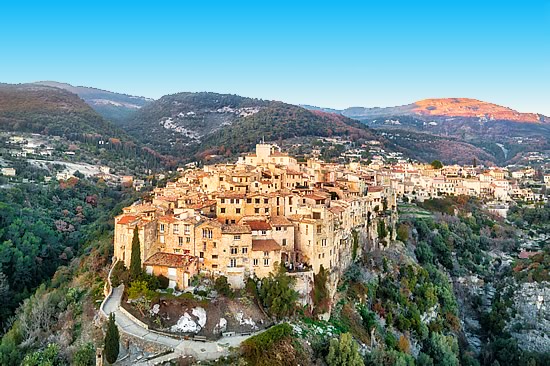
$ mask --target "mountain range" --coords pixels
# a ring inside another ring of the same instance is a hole
[[[447,163],[470,163],[473,159],[489,164],[502,164],[512,162],[522,157],[526,152],[550,150],[550,118],[537,113],[521,113],[509,108],[473,99],[459,98],[427,99],[399,107],[375,108],[354,107],[341,110],[297,105],[227,94],[186,92],[167,95],[156,100],[50,81],[19,85],[0,84],[0,129],[55,134],[93,134],[130,140],[139,146],[161,154],[173,162],[184,162],[214,156],[223,159],[249,150],[260,140],[281,142],[292,138],[342,136],[351,141],[379,140],[386,150],[403,152],[407,156],[425,161],[439,159]]]

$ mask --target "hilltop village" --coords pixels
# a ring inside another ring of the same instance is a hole
[[[123,209],[123,213],[115,218],[114,256],[130,267],[133,234],[136,226],[139,234],[141,259],[144,268],[148,273],[168,277],[171,287],[188,288],[192,277],[199,273],[215,276],[226,276],[233,287],[242,288],[248,275],[263,278],[283,264],[289,272],[318,272],[322,266],[330,271],[333,283],[359,253],[370,247],[387,245],[395,236],[395,224],[397,217],[396,195],[387,173],[367,170],[357,163],[345,165],[328,163],[315,159],[300,162],[282,151],[274,144],[257,144],[255,152],[242,157],[234,164],[223,164],[182,171],[177,181],[167,183],[165,188],[155,188],[150,202],[139,202]]]

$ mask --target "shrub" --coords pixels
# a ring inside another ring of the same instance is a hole
[[[234,295],[226,276],[221,276],[217,278],[216,279],[214,285],[214,289],[220,294],[227,297],[233,297],[233,294]]]
[[[252,365],[271,365],[270,361],[266,355],[270,352],[272,348],[277,346],[278,343],[291,336],[292,332],[292,328],[287,322],[273,326],[264,332],[249,338],[242,342],[241,347],[244,358]]]
[[[92,343],[88,343],[83,345],[76,351],[74,355],[72,364],[76,366],[95,366],[95,349]]]
[[[361,356],[358,351],[358,346],[349,333],[342,333],[339,339],[334,338],[330,340],[329,351],[326,360],[328,366],[363,366],[364,364]]]
[[[161,289],[167,289],[169,285],[169,279],[166,277],[162,275],[161,275],[156,278],[158,278],[159,286],[157,286]]]

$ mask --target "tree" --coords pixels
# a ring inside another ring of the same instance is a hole
[[[134,233],[132,241],[132,250],[131,255],[130,272],[131,278],[135,280],[140,276],[142,271],[141,258],[140,244],[138,228],[137,229],[137,225],[134,230]]]
[[[329,292],[327,286],[328,278],[329,274],[327,270],[321,264],[318,274],[314,274],[314,286],[312,291],[312,295],[314,306],[314,313],[319,314],[328,311],[330,299]]]
[[[104,347],[106,361],[112,364],[117,360],[119,352],[119,346],[120,338],[118,329],[115,323],[115,317],[114,313],[111,313],[108,320],[107,329],[104,342],[105,342]]]
[[[363,366],[364,364],[362,357],[359,353],[357,344],[349,333],[342,333],[339,339],[334,338],[330,340],[329,352],[326,358],[327,366]]]
[[[219,276],[215,281],[214,285],[214,289],[220,294],[227,297],[231,297],[233,294],[233,292],[228,281],[226,276]]]
[[[278,271],[274,276],[271,272],[268,277],[262,279],[260,288],[258,293],[259,297],[263,304],[267,309],[270,315],[274,316],[280,319],[294,314],[296,307],[296,302],[298,298],[298,294],[294,289],[295,278],[288,276],[285,272],[283,267],[280,267]]]
[[[439,169],[443,168],[443,166],[442,162],[438,160],[435,160],[431,162],[431,166],[435,169]]]

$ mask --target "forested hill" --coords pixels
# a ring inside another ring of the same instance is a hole
[[[108,137],[121,137],[125,134],[94,111],[94,110],[75,94],[59,88],[29,84],[20,84],[16,85],[6,84],[0,84],[0,130],[30,132],[51,135],[67,136],[68,137],[87,134]]]
[[[113,92],[90,87],[74,86],[69,84],[52,81],[42,81],[34,83],[35,85],[48,86],[54,87],[66,90],[79,96],[98,113],[106,119],[115,123],[119,123],[127,119],[138,110],[152,101],[152,99]]]
[[[129,134],[163,153],[181,157],[196,158],[208,153],[222,153],[230,156],[236,153],[247,151],[262,139],[273,141],[302,136],[348,136],[352,138],[374,137],[369,129],[359,123],[344,116],[316,111],[310,111],[301,107],[280,102],[248,98],[234,95],[205,93],[181,93],[165,96],[144,107],[132,118],[121,125]]]

